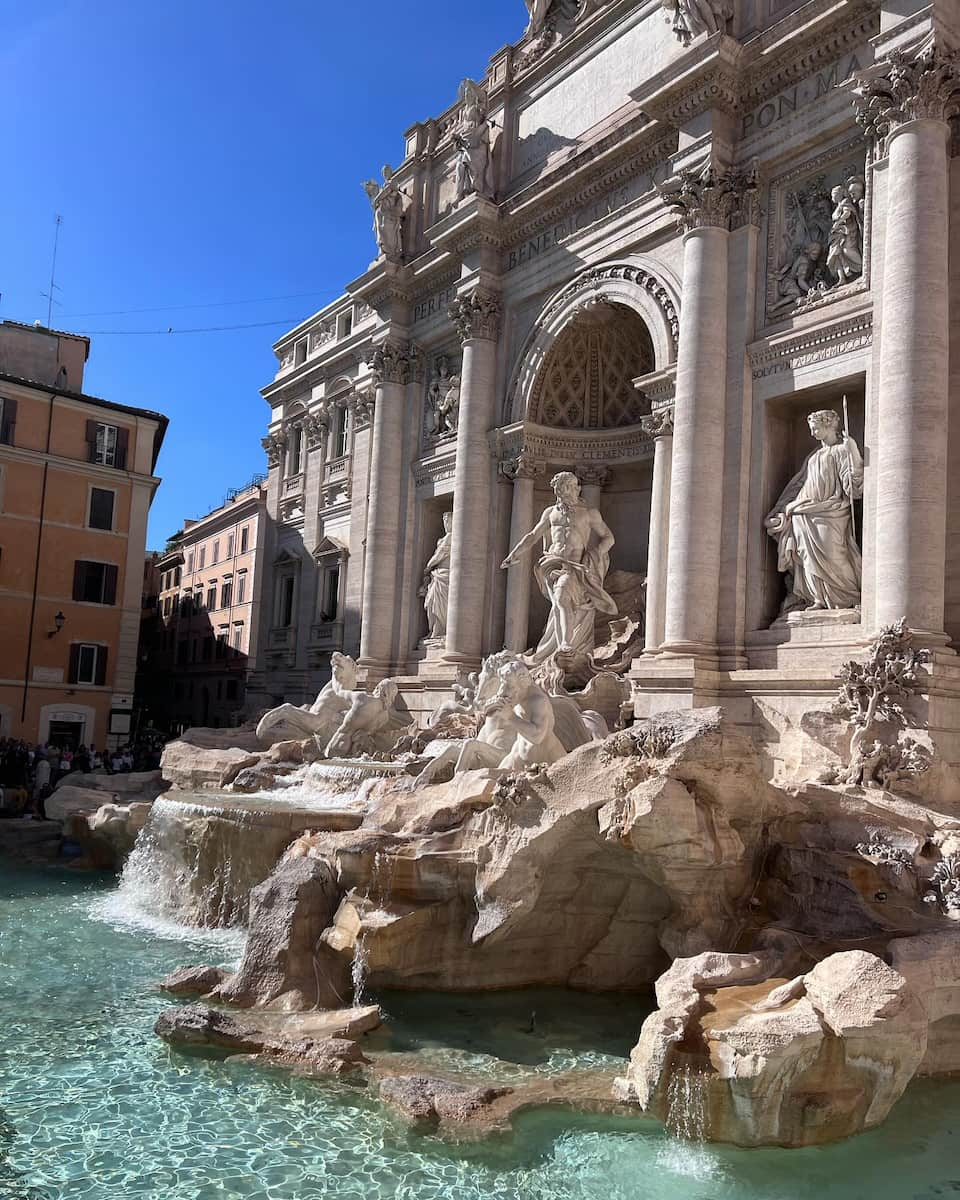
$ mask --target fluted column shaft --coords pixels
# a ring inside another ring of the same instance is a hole
[[[456,301],[449,311],[463,342],[451,553],[451,573],[445,657],[452,662],[478,663],[482,655],[487,575],[489,570],[490,512],[492,500],[492,463],[487,437],[494,420],[496,370],[500,307],[497,297],[478,289]]]
[[[397,602],[397,586],[400,552],[399,539],[403,462],[403,435],[407,377],[413,352],[406,343],[388,343],[375,351],[373,364],[376,386],[370,466],[370,487],[365,549],[360,654],[361,664],[375,669],[389,667],[393,656]]]
[[[895,129],[889,140],[888,195],[883,277],[876,490],[876,621],[887,625],[904,616],[913,630],[941,634],[944,622],[945,534],[947,493],[948,347],[948,238],[947,123],[936,120],[916,120]]]
[[[529,561],[524,559],[508,567],[507,577],[505,631],[504,645],[506,649],[522,652],[528,649],[527,643],[532,575]],[[534,525],[534,479],[532,473],[520,467],[514,474],[509,544],[511,549]]]
[[[670,535],[667,555],[664,650],[684,654],[713,653],[716,639],[721,551],[722,480],[727,339],[727,263],[729,234],[725,226],[709,224],[688,231],[684,240],[683,297],[678,352],[669,517]]]
[[[648,545],[645,627],[645,651],[651,653],[657,650],[664,640],[666,603],[666,577],[670,530],[670,505],[673,441],[672,409],[655,415],[658,420],[655,436],[651,503]]]

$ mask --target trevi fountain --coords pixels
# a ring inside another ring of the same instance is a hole
[[[368,184],[378,256],[343,298],[280,340],[267,448],[276,591],[308,607],[322,577],[339,587],[323,620],[274,621],[246,726],[185,731],[150,776],[68,776],[47,804],[82,867],[5,866],[3,1003],[8,1039],[0,1191],[12,1200],[282,1198],[773,1200],[921,1200],[960,1192],[953,1124],[960,1112],[960,551],[955,371],[960,16],[952,3],[806,0],[527,0],[529,27],[443,115],[408,131],[404,163]]]

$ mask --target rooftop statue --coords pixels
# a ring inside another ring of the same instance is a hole
[[[403,193],[393,179],[393,170],[388,164],[382,168],[383,181],[382,185],[373,180],[364,181],[363,187],[369,197],[374,213],[374,230],[379,252],[388,259],[396,261],[403,257],[403,230],[404,204]]]
[[[787,576],[788,594],[780,614],[802,609],[852,609],[860,604],[862,562],[853,527],[852,502],[863,495],[863,461],[857,444],[841,426],[840,419],[834,410],[818,410],[807,417],[811,435],[820,443],[784,490],[765,521],[768,533],[777,541],[779,570]]]
[[[598,510],[583,503],[580,497],[580,482],[571,472],[561,472],[550,481],[556,496],[556,504],[544,510],[536,526],[518,542],[501,565],[507,569],[528,553],[538,539],[542,539],[543,553],[534,568],[534,574],[541,591],[550,604],[550,616],[541,642],[524,660],[538,666],[554,654],[574,659],[589,656],[595,646],[594,631],[596,612],[617,616],[617,604],[602,586],[608,570],[610,551],[616,540]]]
[[[672,20],[672,29],[683,45],[687,45],[702,32],[710,36],[724,29],[733,12],[731,0],[662,0],[662,7],[667,10]]]
[[[486,199],[493,199],[495,189],[490,125],[486,117],[483,91],[469,79],[462,83],[460,93],[463,106],[459,123],[453,135],[458,151],[456,171],[456,199],[460,200],[475,193]]]

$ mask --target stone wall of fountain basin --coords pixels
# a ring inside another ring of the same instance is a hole
[[[246,924],[251,890],[268,877],[287,848],[306,831],[343,830],[358,827],[363,813],[344,809],[310,809],[258,799],[220,794],[170,791],[154,802],[145,826],[124,869],[121,885],[139,907],[177,923],[198,927],[226,927]]]
[[[713,709],[663,715],[575,751],[544,770],[516,776],[490,771],[465,773],[448,783],[417,789],[412,779],[383,779],[370,790],[352,828],[317,829],[316,814],[304,814],[303,832],[269,824],[267,817],[194,811],[187,802],[157,802],[169,876],[179,871],[197,913],[229,920],[241,907],[224,897],[224,875],[241,872],[227,890],[238,897],[257,877],[244,962],[215,991],[220,1003],[285,1011],[340,1007],[381,987],[470,991],[546,984],[609,992],[656,988],[657,1009],[646,1021],[615,1095],[682,1129],[745,1145],[810,1146],[879,1124],[914,1076],[955,1071],[960,1064],[960,894],[951,892],[954,864],[960,869],[960,819],[920,798],[874,788],[770,783],[758,748]],[[293,839],[271,872],[270,863],[285,836]]]

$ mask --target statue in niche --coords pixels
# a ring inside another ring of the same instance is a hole
[[[861,274],[863,267],[863,212],[865,185],[861,177],[853,177],[843,186],[836,186],[830,194],[834,205],[826,264],[836,277],[839,284],[845,283]]]
[[[820,443],[781,494],[764,524],[778,546],[778,570],[786,575],[788,591],[780,616],[799,610],[852,609],[859,605],[861,590],[861,557],[853,525],[853,501],[863,495],[863,461],[857,444],[842,426],[837,412],[823,409],[807,416],[811,435]]]
[[[374,180],[367,180],[363,185],[374,211],[374,231],[379,251],[389,260],[396,261],[401,260],[403,253],[403,230],[404,204],[403,193],[393,179],[393,170],[388,164],[382,168],[383,182],[382,186]]]
[[[461,84],[460,97],[463,106],[459,126],[454,132],[453,139],[458,151],[456,170],[456,201],[462,200],[467,196],[475,193],[488,200],[493,199],[495,189],[490,125],[486,118],[483,93],[477,85],[468,79]]]
[[[818,242],[813,241],[797,250],[792,262],[781,269],[777,275],[777,287],[778,299],[770,308],[771,315],[781,312],[793,307],[799,300],[816,293],[818,271],[823,255],[823,246]]]
[[[673,31],[681,43],[686,46],[696,37],[703,33],[709,36],[722,31],[733,14],[732,3],[728,0],[662,0],[662,6],[669,14]]]
[[[495,696],[482,704],[483,723],[476,738],[436,742],[437,752],[417,778],[415,786],[427,786],[445,768],[453,767],[454,773],[483,768],[497,768],[519,771],[535,765],[555,762],[567,752],[555,732],[555,713],[552,698],[534,681],[528,667],[512,655],[496,671],[499,686]]]
[[[597,612],[617,616],[617,604],[603,587],[609,564],[610,551],[615,540],[599,511],[584,504],[580,497],[580,482],[571,472],[561,472],[551,480],[557,503],[544,511],[535,527],[519,541],[501,565],[505,569],[517,562],[542,538],[543,554],[533,570],[540,590],[550,604],[550,616],[541,642],[524,660],[532,665],[539,665],[554,655],[571,661],[588,657],[595,647],[595,624]]]
[[[439,642],[445,639],[449,596],[452,529],[452,512],[448,511],[443,514],[442,521],[444,531],[437,543],[433,554],[425,566],[422,586],[418,594],[423,598],[429,628],[428,641]]]

